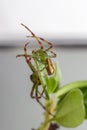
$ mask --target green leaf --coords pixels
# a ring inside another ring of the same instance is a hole
[[[61,73],[59,68],[57,64],[58,63],[55,63],[55,67],[54,74],[50,77],[46,77],[46,81],[47,89],[48,93],[53,93],[57,91],[60,85],[61,79]]]
[[[81,89],[87,87],[87,80],[84,80],[80,81],[76,81],[65,85],[60,88],[57,92],[55,96],[57,98],[59,98],[67,93],[73,89],[78,88],[80,89],[81,87]]]
[[[57,87],[58,85],[56,79],[54,77],[50,77],[50,78],[46,80],[47,85],[47,89],[48,93],[53,93]]]
[[[86,113],[85,117],[87,120],[87,87],[85,88],[83,88],[81,89],[83,93],[84,98],[84,102]]]
[[[55,116],[54,120],[60,124],[61,126],[74,128],[75,127],[76,127],[82,123],[84,119],[85,115],[85,110],[83,98],[83,95],[80,89],[74,89],[72,90],[67,94],[66,95],[59,104],[56,105],[58,105],[58,109]]]
[[[55,67],[54,76],[58,84],[58,87],[60,85],[62,77],[61,71],[58,64],[56,63],[55,62]]]

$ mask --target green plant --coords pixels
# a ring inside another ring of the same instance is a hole
[[[87,119],[87,81],[76,81],[63,86],[61,86],[61,73],[58,64],[52,61],[53,60],[51,59],[56,57],[56,54],[51,50],[53,46],[53,44],[44,39],[40,37],[37,37],[28,27],[23,24],[22,24],[31,34],[31,36],[27,36],[35,39],[40,47],[39,49],[35,49],[31,52],[33,53],[28,54],[27,49],[27,47],[29,43],[26,43],[24,47],[24,54],[20,54],[16,56],[18,57],[23,56],[32,72],[32,73],[30,76],[31,81],[33,82],[33,86],[31,92],[31,97],[35,99],[42,107],[45,111],[44,112],[44,119],[40,126],[36,129],[39,130],[57,130],[55,129],[59,126],[58,125],[70,128],[74,128],[78,126],[86,119]],[[45,48],[42,42],[42,41],[47,44],[48,44],[48,48]],[[45,101],[45,103],[42,103],[43,102],[39,99],[43,98]]]

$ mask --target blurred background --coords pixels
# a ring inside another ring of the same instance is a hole
[[[32,86],[29,76],[31,72],[28,67],[23,57],[16,60],[16,55],[23,53],[23,47],[26,42],[30,40],[25,37],[28,35],[30,35],[28,31],[19,24],[23,23],[26,25],[38,36],[40,36],[52,42],[53,42],[54,46],[53,50],[58,54],[56,59],[59,63],[62,73],[62,84],[63,84],[78,80],[87,80],[87,70],[86,72],[87,64],[87,0],[43,0],[45,1],[37,0],[9,0],[0,0],[0,130],[29,130],[32,128],[37,128],[40,123],[41,123],[43,110],[38,106],[36,102],[30,98],[30,93]],[[87,129],[87,123],[85,120],[82,125],[76,128],[74,130],[78,130]],[[29,47],[29,51],[36,48],[39,44],[34,44],[30,38],[31,45]],[[61,130],[67,130],[67,128],[61,127]],[[69,129],[70,130],[74,129]]]

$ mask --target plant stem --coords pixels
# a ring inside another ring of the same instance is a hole
[[[51,116],[46,110],[44,113],[44,120],[41,124],[37,129],[38,130],[48,130],[50,124],[49,120],[52,118],[52,114]],[[48,111],[53,114],[54,113],[54,109],[55,101],[52,99],[50,99],[46,101],[46,105],[45,105]]]

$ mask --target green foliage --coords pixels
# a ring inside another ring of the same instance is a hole
[[[55,96],[57,98],[59,98],[67,93],[71,90],[75,88],[83,88],[87,87],[87,80],[81,80],[83,81],[78,81],[72,82],[63,86],[61,86],[61,87],[57,92]]]
[[[61,73],[57,63],[55,63],[55,67],[53,75],[50,77],[46,77],[46,80],[47,90],[49,94],[53,93],[57,91],[60,85],[61,79]]]
[[[83,97],[83,96],[82,92],[78,89],[74,89],[72,90],[68,93],[66,95],[61,101],[61,102],[57,104],[58,108],[58,109],[55,116],[54,121],[59,122],[57,123],[65,127],[72,127],[72,128],[77,126],[81,124],[84,120],[85,112]]]
[[[83,88],[81,89],[83,94],[84,99],[84,103],[86,112],[85,118],[87,119],[87,87],[85,88]]]

